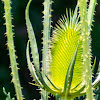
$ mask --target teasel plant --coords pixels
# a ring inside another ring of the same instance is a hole
[[[93,65],[92,66],[91,60],[92,56],[91,51],[91,28],[93,19],[94,11],[95,13],[96,0],[91,0],[87,2],[87,0],[79,0],[75,9],[74,12],[66,10],[66,15],[65,15],[59,20],[54,29],[52,37],[50,37],[51,27],[50,29],[51,24],[51,20],[50,16],[51,12],[51,7],[52,1],[48,0],[44,0],[44,9],[43,14],[44,12],[43,29],[43,54],[42,67],[40,70],[39,57],[38,50],[35,36],[31,23],[29,19],[29,7],[32,0],[29,0],[29,2],[26,8],[26,22],[29,38],[26,51],[28,67],[30,71],[31,75],[36,83],[36,84],[31,83],[36,86],[40,87],[42,97],[47,97],[45,98],[40,98],[43,100],[48,100],[47,96],[44,92],[48,94],[49,93],[57,98],[55,99],[58,100],[73,100],[74,98],[86,95],[86,99],[89,100],[94,100],[94,97],[93,90],[99,86],[100,82],[99,73],[97,78],[93,83],[92,80],[92,72],[95,67],[95,60]],[[29,47],[31,48],[31,52],[35,53],[32,53],[33,63],[30,59],[30,56]]]
[[[63,17],[59,20],[54,29],[52,36],[50,38],[51,28],[51,19],[52,5],[53,1],[51,0],[44,0],[43,7],[44,5],[43,18],[43,37],[42,62],[42,66],[40,66],[39,56],[37,44],[34,31],[31,23],[29,17],[29,7],[32,1],[33,0],[29,0],[25,12],[26,23],[28,34],[29,39],[27,43],[26,54],[27,59],[28,67],[33,78],[36,84],[32,83],[30,83],[39,87],[41,91],[41,100],[48,100],[48,96],[51,92],[51,95],[55,96],[55,100],[73,100],[74,98],[86,95],[86,100],[94,100],[94,96],[93,92],[100,84],[100,64],[99,62],[98,75],[94,82],[92,80],[92,76],[95,68],[95,64],[96,62],[94,59],[94,63],[92,66],[91,59],[91,31],[93,19],[94,11],[95,13],[96,0],[90,0],[87,4],[87,0],[79,0],[75,9],[74,12],[66,10],[66,15],[62,16]],[[17,100],[24,100],[21,90],[20,82],[18,72],[17,62],[16,59],[14,43],[13,35],[14,35],[12,26],[11,7],[11,1],[9,0],[1,0],[5,3],[4,4],[6,27],[7,45],[9,51],[9,55],[11,64],[11,69],[12,81],[14,84]],[[3,87],[3,90],[8,100],[14,100],[14,98],[11,99],[9,92],[8,95]],[[31,55],[30,56],[29,47],[31,51]],[[32,58],[31,60],[31,56],[32,54]]]

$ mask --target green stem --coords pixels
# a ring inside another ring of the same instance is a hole
[[[84,77],[85,81],[86,91],[87,100],[93,100],[93,95],[92,84],[91,86],[92,82],[92,78],[91,63],[91,56],[90,41],[90,36],[89,38],[90,32],[90,27],[88,23],[89,20],[91,24],[91,19],[86,18],[90,16],[88,15],[87,14],[87,0],[79,0],[80,15],[81,21],[81,25],[82,37],[82,41],[83,55],[83,65],[85,72]]]
[[[50,14],[51,3],[50,0],[45,0],[44,3],[44,12],[43,10],[44,14],[43,29],[43,61],[42,68],[43,66],[43,71],[46,72],[48,64],[47,66],[47,64],[48,62],[47,63],[49,51],[50,38],[50,34],[51,28],[50,29],[51,25],[51,21],[50,23],[51,15],[50,16],[51,12]]]
[[[14,33],[12,32],[12,28],[11,13],[11,9],[10,2],[12,1],[8,0],[4,0],[4,4],[5,14],[6,26],[6,30],[7,34],[6,32],[7,38],[8,43],[7,44],[9,51],[10,60],[12,73],[11,72],[12,76],[12,81],[14,84],[15,89],[17,98],[17,100],[23,100],[23,96],[22,95],[20,83],[19,79],[18,70],[16,59],[15,51],[14,47],[13,36]]]
[[[65,97],[67,96],[59,98],[59,100],[72,100],[74,99],[68,98]]]
[[[58,94],[55,95],[55,100],[59,100]]]
[[[42,91],[41,96],[41,100],[48,100],[48,95],[47,91],[43,90]]]
[[[49,57],[48,59],[49,55],[49,50],[50,38],[51,24],[51,2],[52,4],[51,0],[44,0],[44,4],[43,2],[44,6],[44,8],[43,15],[44,13],[43,27],[43,61],[42,59],[43,63],[42,64],[43,72],[47,74],[47,69],[49,65],[48,66],[48,61]],[[45,100],[49,100],[47,99],[48,97],[48,93],[46,91],[42,91],[42,97],[41,95],[42,98],[40,99]],[[43,76],[44,78],[46,77],[44,76]],[[43,98],[45,99],[42,99]]]

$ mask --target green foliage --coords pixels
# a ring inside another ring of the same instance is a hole
[[[34,59],[34,64],[36,67],[36,68],[40,69],[39,66],[40,66],[39,63],[39,57],[38,50],[35,37],[34,33],[30,20],[29,21],[29,16],[26,15],[29,15],[29,11],[27,10],[29,10],[29,6],[32,0],[30,0],[28,4],[26,9],[27,9],[25,13],[26,19],[26,24],[28,32],[29,39],[31,47],[32,55],[33,61]]]
[[[42,63],[43,61],[42,70],[42,74],[35,64],[36,62],[35,60],[34,63],[34,67],[32,64],[30,60],[29,53],[29,44],[28,42],[27,49],[27,59],[30,72],[33,74],[33,77],[36,81],[37,86],[49,92],[54,95],[57,94],[58,94],[61,99],[61,100],[72,99],[76,97],[84,95],[86,92],[87,98],[87,100],[93,100],[93,92],[92,88],[95,87],[92,83],[92,79],[91,58],[90,38],[91,26],[93,18],[93,15],[95,8],[96,1],[95,0],[93,1],[91,0],[89,6],[87,10],[87,2],[83,0],[79,0],[74,13],[73,15],[70,9],[70,13],[67,12],[67,18],[65,16],[61,18],[55,28],[51,43],[50,42],[50,26],[49,28],[50,19],[47,20],[46,18],[49,18],[49,14],[48,11],[44,11],[48,9],[44,9],[43,13],[44,13],[44,18],[43,25],[45,26],[43,32],[43,58]],[[30,15],[26,14],[26,22],[27,28],[29,25],[27,23],[29,16]],[[77,50],[77,56],[73,56],[73,55],[75,52],[77,45],[78,44],[79,44]],[[48,5],[45,4],[49,4],[49,0],[47,3],[46,1],[42,4],[44,4],[44,8]],[[29,9],[29,5],[27,5],[26,11],[30,10]],[[46,97],[46,95],[47,94],[43,93],[41,95]],[[75,62],[73,64],[71,59],[74,59]],[[36,41],[34,39],[34,45],[36,45]],[[79,8],[79,17],[78,14],[78,6]],[[31,43],[30,39],[29,37],[30,45]],[[33,47],[33,45],[31,48],[31,52]],[[93,67],[94,69],[95,61],[94,63]],[[70,15],[70,17],[68,17],[69,13]],[[48,17],[45,16],[47,14]],[[79,18],[80,16],[80,20],[79,22]],[[50,50],[49,48],[50,45]]]
[[[11,99],[10,94],[10,92],[6,93],[4,86],[3,88],[3,92],[6,96],[6,99],[4,100],[14,100],[16,99],[14,98]]]
[[[50,0],[45,0],[43,4],[44,5],[44,9],[43,13],[44,15],[43,19],[44,17],[43,24],[43,52],[42,50],[43,54],[43,60],[42,64],[43,72],[47,73],[47,69],[48,65],[46,64],[49,62],[45,61],[48,59],[49,55],[49,47],[48,49],[50,42],[50,36],[51,22],[51,7],[52,1]],[[39,66],[40,68],[39,61],[39,56],[36,42],[34,32],[32,28],[32,26],[29,19],[29,15],[28,17],[29,14],[28,9],[29,11],[29,6],[32,0],[30,0],[26,8],[26,23],[28,31],[30,44],[31,46],[32,56],[34,63],[34,65],[37,71],[38,68],[38,70],[40,69]],[[42,94],[41,98],[42,100],[46,99],[47,100],[48,98],[48,93],[46,91],[42,91],[43,96]],[[44,75],[43,77],[45,77]]]
[[[94,73],[95,65],[95,59],[92,67],[91,60],[91,26],[95,9],[96,4],[96,0],[90,0],[89,4],[88,6],[87,0],[78,0],[78,3],[74,11],[69,10],[69,14],[67,10],[66,11],[66,15],[63,16],[57,23],[52,36],[50,40],[51,26],[51,15],[52,9],[51,9],[53,1],[51,0],[44,0],[43,4],[44,8],[43,15],[44,13],[43,20],[43,39],[42,60],[42,66],[40,66],[38,49],[34,31],[29,17],[29,7],[32,1],[33,0],[29,0],[25,12],[26,24],[28,33],[28,37],[29,39],[27,45],[26,52],[26,56],[29,70],[36,84],[32,83],[31,84],[38,86],[41,90],[41,100],[48,100],[48,94],[50,94],[56,97],[56,100],[71,100],[77,97],[79,97],[85,95],[87,100],[93,100],[94,98],[93,93],[93,89],[97,88],[100,84],[100,68],[98,68],[98,75],[94,82],[92,84],[92,70]],[[9,50],[9,57],[10,55],[12,81],[14,84],[17,99],[19,100],[23,100],[24,99],[22,94],[21,89],[19,78],[15,52],[13,36],[14,34],[12,30],[11,9],[10,0],[3,0],[4,2],[5,17],[6,23],[7,46]],[[9,92],[8,95],[3,87],[3,91],[6,96],[6,100],[14,100],[14,98],[11,99],[10,94]],[[32,56],[32,60],[30,55],[29,48],[30,48]],[[97,98],[96,95],[95,98]]]

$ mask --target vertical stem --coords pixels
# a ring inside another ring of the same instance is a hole
[[[90,33],[90,26],[89,26],[91,23],[91,19],[88,19],[88,17],[91,18],[94,16],[91,14],[89,16],[89,12],[90,8],[88,11],[88,16],[87,13],[87,0],[79,0],[80,15],[81,21],[81,26],[82,36],[82,40],[83,54],[83,66],[85,70],[85,74],[84,75],[86,76],[84,76],[86,88],[86,92],[87,100],[93,100],[93,95],[92,84],[91,86],[92,82],[92,78],[91,63],[91,50],[90,47],[91,49],[90,44],[90,35],[89,37]],[[95,0],[91,0],[93,1]]]
[[[47,91],[42,90],[41,96],[41,100],[48,100],[48,95]]]
[[[43,15],[44,13],[43,27],[43,61],[42,66],[44,74],[45,73],[47,73],[48,63],[49,50],[50,38],[51,24],[51,2],[52,4],[51,0],[44,0],[43,6],[44,4],[44,8]],[[40,99],[44,100],[48,100],[48,93],[46,91],[42,91],[42,97],[41,95],[42,98]],[[43,77],[45,78],[44,75]]]
[[[7,44],[9,51],[10,60],[12,73],[11,72],[12,76],[12,81],[14,84],[15,89],[17,98],[17,100],[23,100],[23,96],[22,95],[20,83],[19,79],[18,70],[16,59],[15,51],[14,49],[13,34],[15,33],[12,32],[12,28],[11,13],[11,9],[10,2],[12,1],[8,0],[4,0],[4,5],[5,13],[6,27],[6,33],[7,31],[6,36],[7,34],[7,39],[8,43]]]
[[[59,100],[68,100],[64,97],[60,97],[62,98],[59,98]]]
[[[59,98],[59,100],[74,100],[70,98],[67,99],[65,95],[64,97]]]
[[[55,95],[55,100],[59,100],[58,94]]]

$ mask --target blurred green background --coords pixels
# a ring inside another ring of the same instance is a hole
[[[12,0],[12,8],[13,22],[15,35],[14,40],[16,51],[17,51],[16,54],[18,57],[17,61],[19,64],[19,69],[20,67],[19,73],[21,84],[21,85],[23,88],[23,93],[26,99],[27,100],[32,100],[35,98],[37,98],[37,100],[40,98],[39,90],[35,90],[38,89],[38,88],[29,84],[28,82],[32,82],[32,79],[29,74],[29,70],[27,69],[26,56],[26,44],[28,39],[26,27],[25,22],[25,8],[27,4],[28,0]],[[5,22],[3,16],[4,15],[3,4],[1,0],[0,1],[0,100],[5,100],[5,96],[3,93],[2,89],[4,86],[7,92],[9,91],[10,92],[12,97],[14,96],[15,98],[15,92],[13,86],[13,85],[11,82],[11,74],[10,76],[11,69],[8,67],[10,66],[9,61],[8,51],[6,45],[6,37],[4,36],[5,30],[5,26],[3,25]],[[33,25],[35,33],[37,39],[39,54],[40,52],[40,61],[41,59],[41,47],[42,47],[41,43],[41,39],[42,35],[41,32],[43,27],[42,26],[42,18],[43,14],[42,13],[43,9],[42,2],[43,4],[43,0],[33,0],[30,7],[30,19]],[[95,20],[92,33],[92,49],[93,59],[95,55],[97,58],[97,65],[99,60],[100,62],[100,0],[98,0],[98,6],[96,7],[96,11],[94,19]],[[77,0],[53,0],[54,2],[53,7],[52,5],[53,10],[52,17],[53,22],[52,25],[55,26],[55,24],[60,17],[65,14],[66,10],[66,8],[69,8],[74,9],[77,2]],[[53,100],[53,98],[51,99]]]

